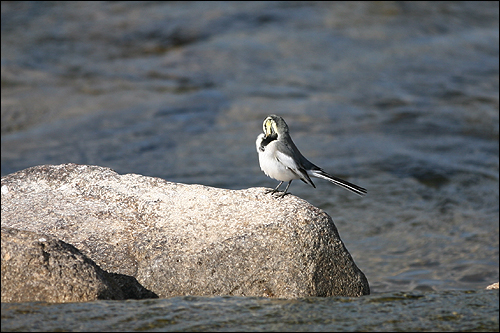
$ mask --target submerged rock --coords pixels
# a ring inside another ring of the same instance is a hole
[[[189,185],[169,182],[162,179],[132,174],[120,175],[108,168],[95,166],[66,164],[36,166],[2,177],[2,225],[49,235],[71,244],[108,272],[136,278],[141,285],[161,297],[185,295],[215,295],[260,296],[287,298],[314,296],[359,296],[369,294],[369,286],[366,277],[358,268],[342,242],[331,218],[323,211],[292,195],[279,199],[265,193],[265,189],[229,190],[197,185]]]

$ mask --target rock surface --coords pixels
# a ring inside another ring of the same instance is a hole
[[[117,300],[128,299],[159,298],[154,293],[141,286],[134,277],[104,271],[95,263],[73,246],[53,237],[29,231],[19,230],[7,227],[1,227],[1,256],[2,260],[1,271],[2,284],[1,298],[2,302],[31,302],[35,301],[52,302],[75,302],[105,299]]]
[[[263,187],[244,190],[227,190],[198,185],[186,185],[134,174],[120,175],[108,168],[73,164],[36,166],[2,177],[2,226],[50,235],[71,244],[106,271],[136,278],[141,285],[161,297],[184,295],[229,295],[291,298],[313,296],[359,296],[369,294],[369,286],[366,277],[358,268],[342,242],[333,221],[325,212],[292,195],[279,199],[266,195]],[[72,284],[71,280],[63,279],[65,283]],[[4,256],[2,251],[2,268],[4,263]]]
[[[499,289],[499,283],[497,282],[495,283],[494,283],[486,287],[487,290],[490,290]]]
[[[1,234],[1,275],[2,287],[1,298],[2,302],[25,302],[36,301],[59,302],[70,302],[87,301],[99,299],[125,299],[124,295],[114,279],[71,245],[51,237],[31,232],[2,227]]]

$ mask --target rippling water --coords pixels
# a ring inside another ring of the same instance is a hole
[[[106,301],[66,304],[27,303],[19,304],[2,304],[2,331],[356,331],[498,331],[499,291],[452,291],[438,293],[388,293],[356,298],[335,297],[331,298],[311,298],[292,300],[285,300],[247,297],[177,297],[168,299],[116,301]],[[20,321],[15,319],[22,314],[24,319]]]
[[[364,199],[318,179],[316,189],[295,181],[290,192],[325,210],[332,217],[348,250],[368,279],[375,295],[361,299],[312,299],[295,301],[228,298],[180,298],[147,301],[103,302],[70,305],[24,304],[2,304],[2,328],[49,329],[92,330],[122,329],[221,330],[239,329],[346,330],[454,330],[471,322],[471,330],[492,330],[492,322],[498,330],[498,293],[474,292],[498,280],[499,217],[498,2],[343,2],[323,3],[255,2],[93,3],[2,2],[2,176],[38,164],[80,163],[108,166],[120,173],[138,173],[174,181],[237,189],[259,186],[275,187],[277,183],[260,172],[254,142],[268,113],[280,114],[288,123],[295,142],[306,157],[329,172],[369,189]],[[490,312],[496,299],[496,316]],[[83,318],[75,325],[73,317]]]

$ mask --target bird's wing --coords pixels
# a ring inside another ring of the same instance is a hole
[[[285,167],[293,172],[299,176],[301,180],[310,185],[315,187],[314,183],[313,183],[308,174],[304,168],[300,163],[300,161],[296,161],[293,157],[292,152],[287,146],[280,142],[276,142],[277,146],[276,147],[276,157]]]

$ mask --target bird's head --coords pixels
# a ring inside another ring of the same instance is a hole
[[[263,130],[266,138],[271,137],[275,137],[288,133],[288,127],[286,123],[282,117],[275,115],[270,115],[264,120],[263,125]]]

